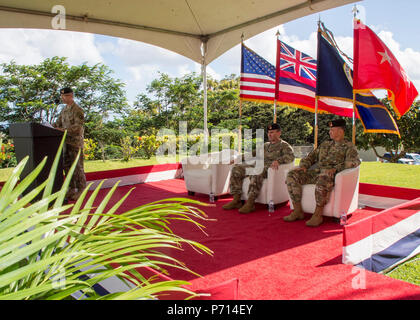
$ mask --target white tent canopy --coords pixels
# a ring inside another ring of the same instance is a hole
[[[276,26],[301,17],[332,8],[359,1],[357,0],[198,0],[60,0],[0,0],[0,28],[20,28],[57,29],[58,14],[65,14],[65,30],[101,34],[140,41],[168,49],[202,64],[204,76],[208,64],[231,48],[241,42],[242,34],[244,40]],[[207,133],[206,85],[204,91],[204,128]],[[58,27],[64,27],[61,22]]]
[[[52,19],[59,13],[65,13],[58,10],[56,6],[60,5],[65,9],[66,23],[66,30],[94,33],[141,41],[171,50],[202,64],[206,65],[240,42],[242,33],[245,40],[266,30],[295,19],[311,14],[346,4],[356,2],[355,0],[192,0],[62,0],[58,2],[54,0],[0,0],[0,27],[7,28],[24,28],[53,29]],[[206,54],[203,62],[202,43],[206,43]]]

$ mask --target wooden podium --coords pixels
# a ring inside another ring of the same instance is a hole
[[[34,170],[39,163],[47,156],[47,160],[42,170],[34,181],[26,190],[23,194],[26,194],[41,184],[47,179],[55,157],[63,136],[63,132],[54,128],[37,123],[15,123],[10,125],[9,130],[9,135],[14,141],[16,160],[19,162],[28,155],[29,157],[28,161],[21,175],[21,180]],[[63,155],[61,154],[57,169],[52,192],[56,192],[60,190],[64,181],[63,174]],[[39,200],[42,196],[42,192],[34,199],[35,200]]]

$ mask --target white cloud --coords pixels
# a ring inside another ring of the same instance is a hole
[[[38,64],[46,58],[57,56],[63,56],[68,57],[68,63],[76,65],[86,62],[89,64],[104,63],[116,72],[115,76],[126,83],[127,94],[130,100],[140,92],[144,92],[146,87],[150,82],[158,77],[158,71],[166,73],[172,77],[180,77],[191,72],[201,73],[201,65],[190,60],[178,54],[162,48],[131,40],[101,36],[96,36],[92,34],[66,31],[60,31],[25,29],[0,29],[0,63],[7,63],[14,59],[19,64]],[[280,31],[280,39],[291,46],[316,58],[317,38],[316,32],[313,32],[303,39],[292,34],[283,24],[244,41],[245,44],[270,62],[275,64],[276,48],[276,31]],[[392,51],[416,86],[420,91],[420,52],[410,48],[401,48],[393,33],[377,27],[377,33]],[[229,74],[240,74],[240,45],[237,45],[207,66],[207,73],[218,80]],[[353,57],[353,37],[343,37],[335,34],[339,47],[349,56]]]
[[[128,94],[131,98],[141,92],[145,91],[148,84],[159,76],[159,72],[165,73],[172,77],[180,77],[193,71],[201,72],[194,62],[178,54],[162,48],[137,41],[119,38],[115,44],[106,44],[101,48],[108,51],[111,49],[115,59],[119,61],[119,67],[126,71],[127,76],[125,80],[129,91],[132,87],[133,92]]]
[[[39,30],[31,29],[0,29],[0,42],[2,45],[0,48],[0,62],[8,63],[13,60],[19,64],[35,64],[39,63],[45,59],[55,56],[62,56],[67,57],[70,64],[80,64],[85,62],[89,64],[94,64],[104,62],[98,49],[95,44],[94,38],[93,34],[66,31]]]
[[[392,52],[399,62],[402,67],[406,72],[410,79],[414,84],[418,91],[420,92],[420,52],[416,51],[411,48],[402,49],[400,44],[395,40],[392,32],[388,31],[381,31],[377,34],[381,39]]]

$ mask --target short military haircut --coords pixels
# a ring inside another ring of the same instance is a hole
[[[334,120],[329,122],[328,125],[330,128],[335,127],[341,127],[344,131],[346,127],[346,123],[344,119],[337,119],[339,120]]]
[[[73,93],[73,90],[71,88],[67,87],[64,87],[66,88],[62,88],[60,91],[60,94],[64,94]]]
[[[281,130],[280,126],[278,125],[280,124],[274,123],[272,124],[267,127],[267,131],[274,130]]]

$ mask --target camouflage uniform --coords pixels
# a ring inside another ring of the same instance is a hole
[[[315,184],[315,197],[317,206],[324,207],[328,202],[332,190],[334,186],[335,175],[342,170],[359,166],[360,162],[358,151],[352,143],[345,140],[338,142],[331,140],[323,143],[316,149],[311,152],[307,157],[301,160],[299,167],[308,169],[307,171],[299,170],[293,170],[289,172],[286,181],[290,197],[294,203],[300,203],[302,196],[302,185],[307,184]],[[325,169],[337,169],[334,175],[329,175],[325,173]]]
[[[84,112],[75,102],[71,105],[66,105],[64,109],[61,112],[54,126],[62,129],[67,130],[67,134],[64,149],[64,156],[63,165],[65,173],[67,174],[77,155],[80,149],[80,154],[79,159],[74,171],[69,187],[69,191],[76,188],[80,193],[86,186],[86,179],[84,171],[84,165],[83,161],[84,157],[83,151],[84,141]]]
[[[252,196],[257,197],[260,191],[264,179],[267,178],[267,171],[274,161],[277,160],[279,164],[291,163],[295,158],[292,147],[285,141],[280,139],[277,143],[272,143],[268,142],[264,144],[264,167],[262,173],[257,175],[249,175],[250,181],[248,196]],[[242,188],[243,180],[247,177],[246,172],[246,168],[254,167],[252,165],[242,164],[235,164],[232,169],[230,181],[230,191],[232,195],[238,194],[242,194]]]

